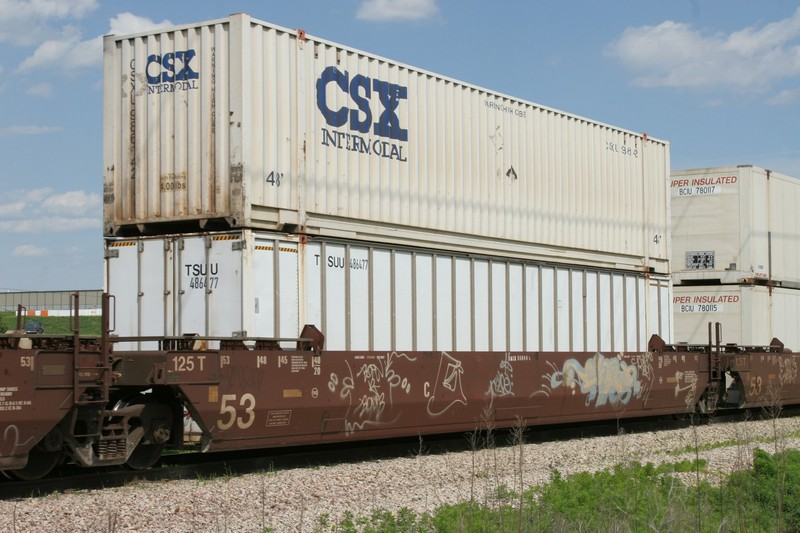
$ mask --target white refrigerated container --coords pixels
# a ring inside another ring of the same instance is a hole
[[[675,342],[687,342],[691,344],[703,344],[708,342],[708,323],[713,325],[719,322],[722,326],[722,342],[746,345],[767,345],[776,337],[794,352],[800,350],[800,329],[796,318],[800,315],[800,290],[749,284],[741,285],[689,286],[674,285],[673,290],[674,336]]]
[[[761,168],[747,165],[675,171],[671,174],[670,186],[672,203],[672,265],[675,284],[688,283],[709,284],[713,283],[734,284],[745,282],[768,282],[786,287],[800,288],[800,214],[797,208],[800,203],[800,180]]]

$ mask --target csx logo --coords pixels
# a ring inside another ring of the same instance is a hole
[[[199,73],[193,70],[190,64],[197,52],[193,49],[188,50],[172,52],[161,55],[157,54],[153,54],[148,57],[146,68],[146,75],[148,84],[170,83],[180,81],[187,81],[199,78]]]
[[[316,82],[317,106],[329,126],[341,127],[349,123],[349,130],[367,134],[372,126],[373,135],[404,141],[408,141],[408,133],[406,129],[401,128],[397,110],[400,100],[407,99],[407,87],[368,77],[358,74],[350,79],[348,71],[343,72],[333,66],[325,68]],[[332,110],[328,103],[327,86],[332,83],[343,93],[348,94],[355,107],[342,106]],[[370,106],[374,90],[384,110],[374,123]]]

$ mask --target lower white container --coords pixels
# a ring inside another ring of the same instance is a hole
[[[691,344],[708,343],[708,323],[722,323],[722,342],[749,345],[768,345],[773,338],[777,338],[794,351],[800,350],[800,329],[796,318],[800,315],[800,290],[749,284],[740,285],[692,286],[673,286],[674,337],[677,342],[687,342]]]
[[[167,336],[194,333],[206,336],[246,336],[296,338],[304,324],[313,324],[324,333],[326,350],[593,351],[644,351],[653,332],[671,341],[670,284],[668,277],[530,262],[501,257],[440,252],[385,244],[297,238],[281,234],[247,230],[214,234],[191,234],[106,240],[106,288],[115,298],[112,326],[119,336]]]

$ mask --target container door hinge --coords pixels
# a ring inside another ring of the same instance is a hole
[[[104,258],[107,259],[114,258],[118,258],[119,256],[119,251],[118,249],[114,249],[108,250],[108,248],[105,252]]]
[[[244,241],[238,240],[240,241],[233,241],[231,245],[232,251],[239,251],[244,249]]]

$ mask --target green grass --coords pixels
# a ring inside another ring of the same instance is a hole
[[[489,506],[471,502],[443,506],[432,513],[419,515],[405,508],[395,513],[377,510],[367,517],[357,517],[348,512],[335,524],[327,514],[318,516],[315,531],[343,533],[358,532],[381,533],[426,532],[446,533],[469,532],[504,533],[509,532],[594,531],[659,531],[672,532],[695,531],[705,532],[732,531],[800,531],[800,451],[790,450],[773,455],[756,449],[753,467],[730,475],[715,487],[692,475],[706,469],[706,462],[683,461],[679,463],[658,465],[633,463],[594,473],[579,473],[564,478],[555,470],[549,483],[526,491],[522,496],[522,505],[512,505],[507,498],[499,498],[496,503]],[[691,473],[686,483],[675,476],[676,472]]]
[[[70,321],[70,317],[23,317],[23,323],[29,320],[35,320],[40,322],[43,326],[45,334],[62,335],[71,335],[72,331]],[[101,333],[101,317],[97,316],[84,316],[80,318],[80,324],[81,334],[85,336],[99,336]],[[15,329],[17,321],[15,312],[9,312],[0,312],[0,333]]]

